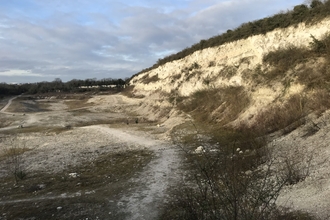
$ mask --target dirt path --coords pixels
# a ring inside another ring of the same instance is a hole
[[[162,206],[166,200],[168,191],[179,179],[179,166],[180,162],[177,151],[174,147],[161,145],[153,148],[157,152],[157,156],[144,170],[140,175],[130,181],[137,183],[139,187],[127,193],[117,202],[117,206],[120,207],[122,212],[126,213],[127,219],[131,220],[142,219],[158,219]]]
[[[6,105],[6,106],[3,107],[0,111],[1,113],[5,113],[5,112],[11,104],[13,100],[19,97],[20,96],[16,96],[12,98],[11,98]]]
[[[169,143],[155,139],[149,136],[145,136],[140,133],[136,134],[125,132],[121,130],[95,125],[97,126],[91,126],[87,129],[96,129],[101,133],[112,136],[120,141],[129,145],[133,144],[136,147],[142,147],[153,151],[156,156],[140,174],[129,181],[138,187],[131,189],[127,189],[127,192],[123,194],[121,198],[117,203],[120,212],[124,214],[128,220],[143,219],[157,219],[162,206],[166,200],[167,190],[179,180],[179,169],[180,161],[178,149]]]

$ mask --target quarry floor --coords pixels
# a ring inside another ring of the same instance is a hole
[[[166,199],[168,189],[178,181],[180,161],[178,149],[169,141],[165,137],[165,133],[168,129],[138,115],[133,111],[141,104],[139,99],[131,99],[121,95],[68,95],[60,96],[56,95],[39,97],[20,96],[1,102],[0,123],[0,219],[155,219],[163,211],[162,205]],[[23,172],[26,177],[16,180],[13,173],[15,169]]]
[[[142,109],[146,100],[127,97],[119,94],[109,95],[87,94],[57,94],[31,97],[23,95],[0,101],[0,220],[20,219],[157,219],[164,211],[164,205],[169,198],[169,191],[182,177],[180,149],[172,143],[169,133],[174,126],[181,123],[184,119],[172,115],[167,117],[165,121],[150,121],[154,114],[148,108]],[[274,150],[277,158],[309,161],[301,168],[309,172],[307,178],[295,184],[284,187],[278,199],[278,205],[294,210],[303,210],[311,213],[322,219],[330,219],[330,168],[330,111],[316,117],[311,116],[304,125],[286,135],[274,136],[274,141],[269,144]],[[17,179],[13,174],[15,170],[24,175]]]

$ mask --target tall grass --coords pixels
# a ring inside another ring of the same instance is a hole
[[[197,121],[202,122],[217,123],[223,125],[232,121],[236,118],[243,109],[247,107],[250,101],[248,96],[243,87],[237,87],[229,86],[229,87],[218,89],[209,89],[201,90],[197,91],[190,96],[187,100],[183,99],[178,105],[180,109],[188,113],[192,114]]]

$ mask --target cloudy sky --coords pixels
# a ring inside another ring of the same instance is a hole
[[[305,0],[143,0],[4,0],[0,0],[0,82],[29,82],[52,81],[56,78],[64,80],[94,78],[100,79],[107,78],[123,78],[128,77],[154,64],[158,59],[179,51],[200,41],[222,33],[227,30],[236,28],[242,23],[273,15],[281,11],[291,10],[294,5],[303,4]]]

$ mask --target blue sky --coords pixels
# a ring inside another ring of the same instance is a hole
[[[163,0],[141,0],[133,1],[125,0],[119,1],[111,0],[0,0],[0,82],[17,83],[48,81],[52,81],[56,78],[61,78],[64,82],[73,79],[102,78],[122,78],[129,77],[143,69],[151,66],[160,58],[179,51],[200,41],[237,27],[242,23],[273,15],[281,11],[291,10],[293,6],[307,2],[303,0]]]

